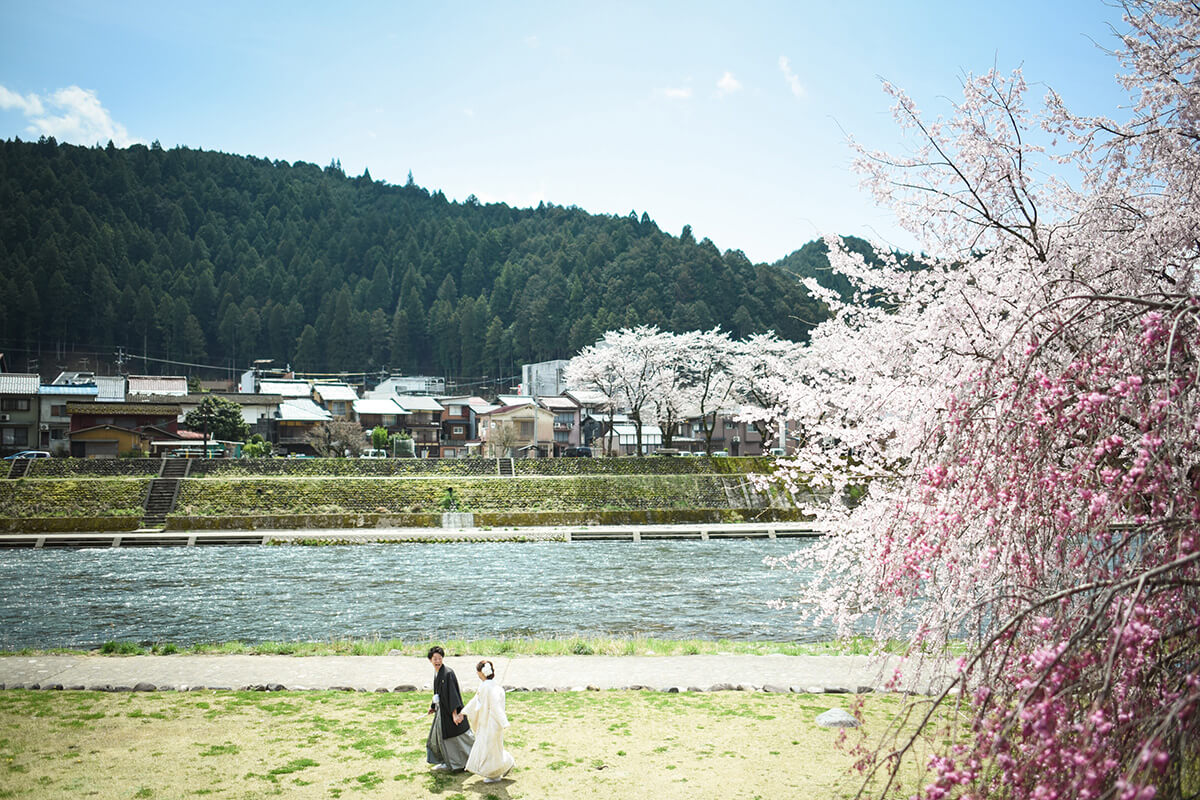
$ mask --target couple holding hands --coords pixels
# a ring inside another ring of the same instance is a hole
[[[495,680],[495,669],[492,661],[482,660],[475,666],[481,685],[474,698],[464,707],[456,675],[443,661],[445,654],[441,646],[433,646],[427,656],[435,671],[432,702],[428,713],[434,716],[427,742],[427,759],[435,771],[453,772],[465,769],[484,778],[485,783],[496,783],[513,768],[514,758],[503,748],[503,729],[510,726],[505,711],[505,692]]]

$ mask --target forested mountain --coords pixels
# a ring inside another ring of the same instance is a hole
[[[687,227],[678,238],[660,231],[648,215],[604,216],[550,204],[521,210],[503,204],[455,203],[410,181],[403,187],[345,174],[336,162],[325,168],[190,149],[77,147],[46,140],[0,142],[0,291],[4,299],[0,343],[12,362],[18,353],[125,350],[168,361],[245,368],[252,359],[269,358],[303,371],[374,371],[382,368],[452,375],[513,375],[522,362],[568,357],[610,329],[646,324],[677,332],[721,326],[736,337],[769,330],[799,341],[825,313],[785,269],[751,262],[738,250],[720,252],[708,239],[697,243]],[[160,371],[189,371],[164,363]]]

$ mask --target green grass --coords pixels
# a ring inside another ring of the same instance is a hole
[[[176,653],[201,654],[325,656],[330,655],[388,655],[394,651],[406,656],[424,656],[432,645],[439,644],[451,655],[529,655],[533,656],[592,655],[618,656],[641,655],[707,655],[724,654],[747,655],[863,655],[904,652],[904,642],[888,642],[879,648],[874,640],[864,637],[813,643],[687,639],[681,640],[644,637],[616,638],[571,636],[558,638],[498,638],[434,640],[368,639],[332,639],[327,641],[246,643],[237,641],[193,644],[189,646],[161,643],[146,645],[130,642],[107,642],[97,651],[103,655],[168,655]],[[0,656],[59,654],[70,654],[82,651],[59,648],[41,650],[26,648],[21,650],[0,652]],[[952,652],[960,652],[962,647],[954,646]]]

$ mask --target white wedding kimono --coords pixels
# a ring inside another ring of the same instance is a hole
[[[468,716],[475,735],[475,742],[466,765],[466,770],[486,778],[497,779],[508,773],[515,764],[512,755],[505,750],[503,744],[503,729],[510,725],[505,712],[505,694],[503,689],[493,678],[482,682],[477,694],[463,709],[462,713]]]

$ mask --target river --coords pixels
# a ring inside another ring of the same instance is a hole
[[[797,612],[771,609],[768,601],[792,596],[805,576],[764,566],[763,557],[785,554],[810,543],[794,540],[757,540],[542,543],[450,543],[325,546],[150,548],[8,550],[0,553],[0,648],[95,647],[109,640],[186,645],[203,642],[317,641],[350,638],[400,639],[596,636],[798,641],[832,639],[833,629],[797,626]]]

